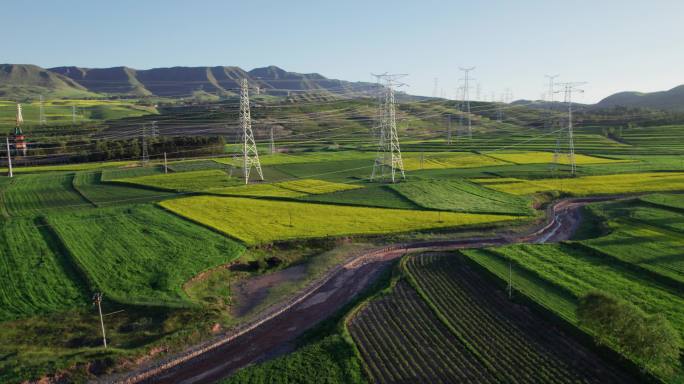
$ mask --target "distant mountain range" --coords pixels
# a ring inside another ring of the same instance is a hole
[[[178,97],[190,97],[198,94],[231,95],[239,93],[239,81],[245,77],[253,90],[257,88],[261,94],[281,96],[296,93],[320,93],[354,95],[366,94],[378,88],[375,83],[363,82],[352,82],[327,78],[317,73],[305,74],[289,72],[275,66],[264,67],[246,71],[238,67],[225,66],[207,67],[178,67],[138,70],[127,67],[98,68],[60,67],[45,69],[34,65],[12,64],[0,64],[0,97],[28,97],[42,94],[48,97],[67,97],[109,95]]]
[[[601,108],[618,106],[648,108],[675,111],[684,111],[684,84],[666,91],[646,93],[636,92],[620,92],[607,97],[595,105]]]
[[[127,67],[97,68],[68,67],[42,68],[34,65],[18,64],[0,64],[0,98],[34,98],[38,95],[49,97],[155,96],[176,98],[207,95],[228,96],[238,94],[240,79],[247,78],[254,93],[257,89],[261,94],[278,96],[291,95],[301,95],[326,97],[333,95],[359,96],[368,95],[377,90],[378,84],[367,82],[352,82],[327,78],[317,73],[304,74],[286,71],[276,66],[257,68],[247,71],[233,66],[156,68],[144,70],[138,70]],[[593,105],[578,105],[579,108],[609,108],[617,106],[659,109],[674,111],[684,111],[684,84],[667,91],[647,93],[631,92],[621,92],[607,97]],[[519,100],[513,104],[527,105],[533,108],[556,109],[564,108],[561,103],[548,103],[541,101]],[[423,99],[422,97],[403,95],[411,99]]]

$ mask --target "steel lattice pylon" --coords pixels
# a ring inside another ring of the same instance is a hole
[[[562,91],[556,91],[555,93],[564,92],[564,102],[567,103],[568,109],[568,120],[566,129],[560,129],[559,132],[553,158],[553,162],[557,168],[558,166],[560,157],[563,151],[562,147],[564,142],[567,140],[568,145],[567,152],[568,161],[571,168],[571,173],[574,177],[576,174],[576,166],[574,145],[573,128],[572,92],[584,92],[576,87],[585,83],[582,82],[560,83],[559,85],[563,87]]]
[[[396,182],[396,172],[399,171],[402,179],[405,179],[404,169],[396,125],[396,114],[394,88],[398,84],[396,80],[407,75],[393,75],[384,74],[380,75],[375,75],[378,79],[383,81],[384,98],[380,101],[381,107],[381,113],[379,114],[378,139],[378,150],[370,179],[373,182],[378,176],[378,170],[382,181],[386,176],[386,168],[388,168],[392,183]]]
[[[261,180],[264,180],[257,149],[251,125],[251,119],[248,83],[246,79],[242,79],[241,83],[240,100],[240,116],[239,114],[240,125],[242,129],[243,149],[242,153],[243,157],[243,174],[246,185],[249,181],[249,177],[252,166],[255,167]]]

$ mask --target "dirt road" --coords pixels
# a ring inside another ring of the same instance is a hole
[[[513,237],[499,237],[446,241],[436,241],[399,244],[360,255],[333,270],[311,287],[254,323],[168,360],[121,377],[106,379],[100,382],[117,383],[210,383],[229,375],[236,370],[280,350],[286,350],[298,336],[333,314],[371,284],[392,261],[409,251],[432,250],[450,250],[464,248],[474,248],[523,242],[533,243],[554,242],[570,238],[579,225],[581,218],[579,209],[587,203],[611,199],[607,198],[563,199],[548,208],[546,222],[531,234]]]

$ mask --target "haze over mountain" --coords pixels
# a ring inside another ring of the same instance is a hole
[[[596,104],[597,107],[612,107],[616,106],[631,107],[636,107],[669,110],[674,111],[684,111],[684,85],[680,85],[669,90],[649,93],[633,92],[634,91],[617,93],[603,99]]]
[[[365,82],[352,82],[327,78],[317,73],[304,74],[289,72],[275,66],[257,68],[247,71],[235,66],[157,68],[145,70],[138,70],[127,67],[97,68],[85,68],[68,66],[45,69],[34,65],[10,64],[1,64],[0,69],[0,97],[24,97],[41,92],[47,96],[78,95],[84,92],[84,97],[90,92],[105,95],[187,97],[202,93],[218,95],[229,95],[238,93],[240,80],[246,78],[254,89],[258,87],[260,93],[271,95],[287,95],[293,92],[339,94],[364,94],[376,88],[377,84]]]
[[[317,73],[304,74],[287,71],[275,66],[256,68],[249,71],[233,66],[156,68],[144,70],[137,70],[129,67],[89,68],[66,66],[45,69],[31,64],[0,64],[0,97],[11,98],[35,97],[41,94],[47,97],[69,97],[128,96],[190,97],[204,94],[227,96],[238,93],[240,79],[246,78],[252,88],[257,88],[261,94],[280,96],[292,94],[301,94],[326,96],[343,94],[348,96],[367,95],[378,88],[375,83],[346,81],[327,78]],[[608,108],[617,106],[658,109],[673,111],[684,111],[684,84],[666,91],[648,93],[634,92],[620,92],[607,97],[594,105],[584,104],[577,107]],[[524,104],[534,108],[563,109],[562,104],[557,102],[552,105],[542,101],[518,100],[514,104]]]

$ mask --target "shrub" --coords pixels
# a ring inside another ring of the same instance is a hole
[[[626,355],[632,357],[650,370],[663,375],[669,375],[673,373],[679,362],[679,335],[665,317],[660,314],[651,315],[647,314],[637,306],[600,292],[591,292],[581,298],[577,310],[577,315],[581,324],[594,331],[598,343],[612,345]]]

